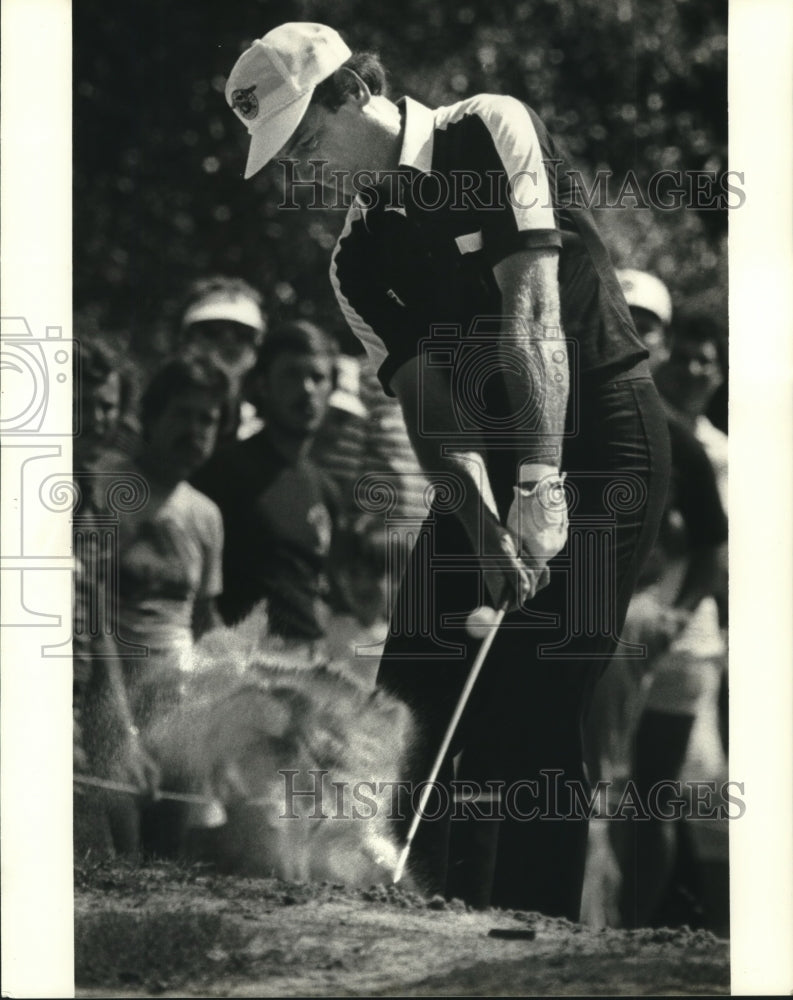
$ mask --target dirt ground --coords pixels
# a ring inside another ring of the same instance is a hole
[[[75,887],[75,975],[78,997],[201,996],[205,997],[380,996],[712,995],[729,993],[729,943],[701,930],[592,931],[587,928],[537,914],[495,910],[471,912],[461,901],[426,900],[398,886],[354,890],[331,884],[292,884],[277,880],[220,876],[203,867],[161,863],[137,867],[113,861],[77,867]]]

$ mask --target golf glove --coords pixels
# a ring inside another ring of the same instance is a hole
[[[523,556],[533,568],[544,568],[548,561],[560,552],[566,542],[568,530],[567,504],[564,489],[565,474],[550,466],[535,464],[524,464],[520,471],[519,483],[514,488],[514,496],[507,518],[507,527],[518,540]]]

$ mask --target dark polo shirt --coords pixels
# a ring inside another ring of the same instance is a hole
[[[339,503],[337,491],[326,475],[307,457],[289,463],[271,443],[265,430],[216,453],[194,478],[194,485],[218,504],[224,521],[223,592],[217,604],[226,624],[233,625],[245,618],[259,601],[267,599],[270,631],[285,637],[312,640],[324,637],[328,614],[328,563],[334,526],[338,523]]]
[[[630,368],[648,354],[636,336],[626,303],[589,210],[581,206],[570,167],[533,111],[510,96],[482,95],[433,111],[406,97],[400,103],[405,129],[399,169],[372,187],[364,187],[350,208],[331,260],[331,281],[344,316],[375,364],[385,391],[393,396],[390,379],[404,363],[421,352],[435,326],[458,327],[462,339],[485,328],[496,336],[502,300],[493,273],[493,266],[519,249],[558,249],[562,336],[576,343],[575,361],[582,385]]]

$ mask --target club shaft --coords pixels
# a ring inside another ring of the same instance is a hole
[[[140,797],[144,794],[140,788],[132,784],[124,783],[76,773],[72,778],[75,783],[130,795]],[[156,797],[161,800],[176,801],[190,804],[205,805],[213,804],[216,800],[202,795],[169,791],[158,791]]]
[[[403,874],[412,843],[420,823],[429,797],[449,749],[452,740],[469,698],[497,632],[506,612],[506,602],[497,612],[491,628],[481,645],[459,698],[434,762],[432,769],[424,785],[418,808],[415,813],[409,829],[404,847],[400,855],[393,877],[393,884],[398,883]]]

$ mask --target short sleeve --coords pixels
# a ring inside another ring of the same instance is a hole
[[[560,248],[562,243],[554,212],[551,183],[543,156],[542,146],[529,110],[524,104],[514,98],[483,95],[472,108],[486,130],[488,136],[482,141],[483,170],[489,172],[494,179],[495,208],[482,214],[484,250],[491,265],[521,249]]]

